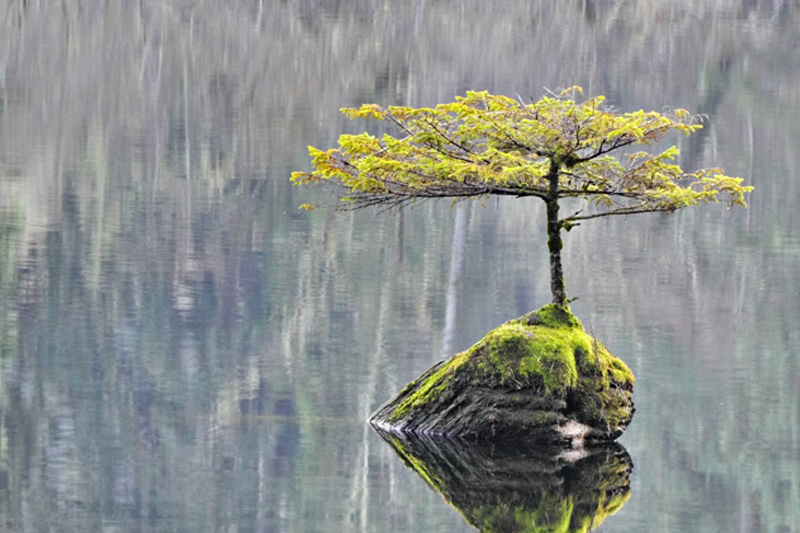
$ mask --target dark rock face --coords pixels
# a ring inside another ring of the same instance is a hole
[[[621,434],[631,420],[634,411],[632,397],[634,378],[628,367],[596,340],[586,334],[579,320],[563,307],[551,304],[536,311],[502,324],[468,350],[435,365],[375,412],[370,420],[373,426],[390,433],[405,434],[439,435],[471,440],[518,440],[581,447],[586,440],[614,440]]]
[[[419,475],[470,523],[481,531],[502,533],[586,532],[597,527],[608,517],[616,513],[630,497],[630,475],[633,466],[627,451],[617,443],[602,443],[579,451],[525,446],[518,443],[476,443],[447,439],[385,434],[381,433],[405,464]]]

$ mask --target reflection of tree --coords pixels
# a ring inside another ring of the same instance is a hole
[[[483,532],[511,533],[516,532],[585,532],[597,527],[609,516],[615,514],[630,497],[629,477],[633,466],[630,457],[621,445],[614,443],[587,450],[586,455],[570,458],[569,451],[525,447],[507,443],[487,445],[421,437],[400,438],[394,435],[382,434],[407,466],[416,472],[469,522]]]

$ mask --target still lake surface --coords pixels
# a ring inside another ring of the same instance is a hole
[[[565,236],[566,285],[583,325],[630,365],[637,376],[634,422],[620,440],[634,466],[629,500],[599,527],[600,531],[800,532],[800,34],[800,6],[795,0],[460,1],[168,0],[53,2],[4,0],[0,2],[0,531],[455,532],[476,530],[364,423],[371,411],[435,361],[468,347],[492,327],[550,301],[543,210],[535,200],[488,201],[486,206],[425,203],[403,212],[300,212],[298,204],[330,198],[323,192],[289,186],[289,172],[309,168],[306,146],[330,147],[341,132],[365,128],[342,117],[337,108],[364,103],[431,105],[472,89],[536,98],[548,89],[579,84],[624,110],[684,107],[710,116],[704,130],[690,140],[676,138],[684,166],[721,166],[756,187],[747,210],[711,206],[675,214],[587,222]]]

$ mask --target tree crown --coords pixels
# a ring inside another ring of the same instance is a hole
[[[706,168],[687,173],[675,162],[679,152],[675,145],[659,152],[629,151],[619,158],[609,154],[627,147],[654,145],[672,130],[688,135],[701,128],[700,118],[683,109],[661,113],[653,111],[616,112],[601,95],[577,101],[582,89],[576,86],[556,94],[547,94],[532,104],[485,92],[472,92],[430,109],[370,104],[341,110],[349,117],[388,121],[398,128],[402,135],[341,134],[338,147],[325,151],[309,146],[314,171],[292,173],[293,184],[335,183],[346,188],[343,207],[356,208],[374,205],[395,206],[427,198],[471,198],[487,195],[535,196],[550,202],[569,197],[586,199],[593,207],[587,212],[580,211],[558,222],[567,229],[577,221],[602,216],[673,210],[723,200],[732,205],[746,205],[744,197],[753,187],[742,186],[742,179],[725,175],[720,168]]]

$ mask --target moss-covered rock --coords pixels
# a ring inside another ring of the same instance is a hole
[[[618,437],[629,423],[634,411],[632,400],[634,377],[629,368],[598,341],[587,334],[579,320],[564,307],[552,304],[502,324],[469,349],[435,365],[380,408],[371,418],[373,425],[385,431],[449,436],[469,439],[508,438],[556,443],[568,443],[578,447],[585,440],[612,440]]]

